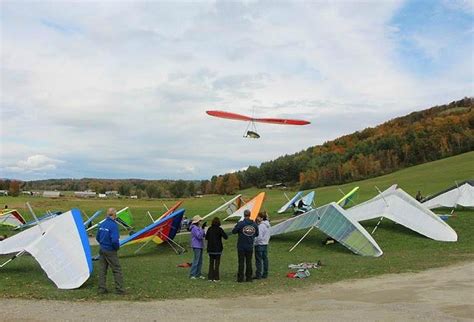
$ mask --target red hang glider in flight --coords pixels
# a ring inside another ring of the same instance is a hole
[[[261,123],[265,123],[285,125],[306,125],[311,123],[309,121],[292,119],[268,118],[256,118],[234,113],[222,111],[210,110],[205,112],[208,113],[206,114],[216,117],[235,120],[244,121],[249,121],[244,137],[249,138],[260,138],[260,135],[255,131],[257,131],[255,123],[257,122]]]

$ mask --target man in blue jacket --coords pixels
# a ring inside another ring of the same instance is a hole
[[[256,223],[249,218],[251,214],[249,210],[244,210],[244,219],[236,224],[232,231],[232,234],[238,234],[237,250],[238,252],[238,271],[237,282],[244,282],[244,259],[245,261],[245,272],[246,282],[252,282],[252,259],[254,243],[254,239],[258,236],[258,227]]]
[[[109,208],[107,212],[107,218],[100,224],[97,232],[96,239],[100,245],[100,250],[99,252],[100,256],[99,263],[100,267],[99,272],[99,293],[104,294],[108,292],[106,286],[106,278],[108,267],[110,266],[114,276],[116,291],[117,294],[124,294],[122,273],[120,264],[118,258],[117,252],[119,248],[119,231],[117,223],[115,222],[116,216],[116,210],[113,208]]]

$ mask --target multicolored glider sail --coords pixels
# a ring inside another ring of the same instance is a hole
[[[244,211],[246,210],[250,210],[251,214],[250,219],[255,220],[258,214],[259,213],[265,197],[265,192],[262,192],[248,202],[246,203],[236,211],[228,216],[223,220],[227,220],[228,218],[237,217],[241,219],[239,220],[243,220]]]
[[[350,218],[346,211],[334,202],[312,210],[306,213],[289,219],[272,227],[270,231],[272,236],[313,227],[317,228],[349,249],[356,254],[364,256],[372,256],[377,257],[382,255],[383,253],[379,246],[366,230],[356,221]]]
[[[159,217],[158,219],[152,221],[156,222],[160,220],[165,217],[174,212],[180,207],[183,202],[184,201],[179,201],[175,204]]]
[[[12,259],[17,257],[26,252],[30,253],[38,262],[47,275],[56,285],[59,289],[72,289],[80,287],[89,277],[93,269],[90,248],[87,235],[82,220],[81,213],[77,208],[50,219],[39,223],[37,225],[8,238],[0,242],[0,254],[16,254]]]
[[[0,212],[0,225],[12,226],[15,227],[23,225],[27,222],[25,220],[22,216],[16,209],[7,209],[4,211]]]
[[[184,209],[180,209],[169,215],[157,221],[135,233],[119,241],[121,246],[128,244],[142,243],[152,241],[158,244],[171,240],[175,237],[181,226],[181,222],[185,211]]]

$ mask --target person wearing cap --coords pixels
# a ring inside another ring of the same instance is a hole
[[[236,224],[232,231],[232,234],[238,234],[237,248],[238,254],[238,267],[237,282],[244,282],[244,266],[245,268],[245,282],[252,282],[252,259],[254,243],[254,239],[258,236],[258,229],[257,225],[254,221],[250,219],[251,212],[248,210],[244,210],[244,219]]]
[[[193,279],[201,278],[202,280],[206,278],[201,274],[203,255],[204,241],[205,233],[204,229],[207,223],[204,223],[201,228],[199,225],[202,219],[199,215],[195,215],[192,219],[190,231],[191,233],[191,246],[193,250],[193,254],[194,254],[191,268],[190,273],[190,278]]]
[[[119,231],[118,226],[115,220],[116,218],[116,210],[110,207],[107,211],[107,218],[100,224],[97,232],[96,239],[100,246],[99,255],[100,253],[99,262],[100,267],[99,272],[99,293],[104,294],[108,292],[106,286],[106,278],[108,267],[110,266],[113,273],[116,291],[117,294],[124,294],[122,270],[118,258],[117,252],[120,246],[119,243]]]

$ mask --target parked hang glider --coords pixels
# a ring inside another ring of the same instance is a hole
[[[102,210],[99,210],[97,211],[90,217],[87,216],[87,213],[86,215],[84,211],[84,213],[88,218],[84,223],[84,227],[87,229],[90,224],[92,227],[92,223],[95,218],[99,216],[102,212]]]
[[[372,256],[377,257],[382,255],[383,253],[379,246],[366,230],[356,221],[350,218],[346,211],[334,202],[314,209],[296,217],[291,218],[281,223],[274,226],[270,229],[271,236],[275,236],[281,234],[304,229],[311,228],[300,240],[300,241],[315,227],[324,233],[337,241],[356,254],[364,256]]]
[[[224,219],[225,221],[229,218],[237,217],[241,219],[238,220],[243,220],[244,216],[244,211],[246,210],[250,210],[251,214],[250,219],[255,220],[258,214],[259,213],[265,197],[265,192],[261,192],[256,196],[248,202],[246,203],[234,212]]]
[[[283,205],[277,212],[279,213],[283,213],[294,206],[294,205],[300,198],[303,194],[303,191],[298,191],[290,200],[287,196],[288,202]],[[286,197],[286,194],[285,195]]]
[[[357,192],[359,189],[358,185],[357,187],[353,188],[350,192],[345,195],[339,200],[337,202],[340,206],[344,208],[345,207],[351,202],[352,202],[355,197]]]
[[[151,216],[149,212],[148,213],[150,216],[153,222],[156,222],[169,215],[176,211],[181,205],[183,202],[184,201],[179,201],[170,208],[168,208],[166,212],[161,215],[158,219],[154,220]]]
[[[298,125],[298,126],[310,124],[310,121],[291,119],[269,118],[256,118],[234,113],[214,110],[205,111],[207,114],[216,117],[221,118],[241,121],[245,121],[249,122],[245,134],[244,132],[244,137],[249,138],[261,138],[257,131],[255,123],[264,123],[286,125]]]
[[[176,250],[172,245],[178,246],[181,250],[185,250],[173,241],[174,238],[179,230],[181,226],[181,222],[185,211],[184,209],[180,209],[165,217],[151,224],[137,232],[119,241],[121,247],[128,244],[142,243],[146,243],[135,252],[137,252],[140,250],[150,242],[152,241],[157,244],[160,244],[164,242],[168,242],[172,248],[176,251]]]
[[[241,194],[239,194],[212,211],[203,217],[202,216],[202,220],[203,220],[220,211],[225,211],[230,215],[240,208],[241,202]]]
[[[435,214],[404,191],[396,186],[395,184],[383,192],[371,199],[347,210],[350,218],[359,222],[380,217],[385,217],[393,221],[432,239],[440,241],[457,241],[457,234],[453,229]]]
[[[6,262],[1,267],[15,258],[20,256],[26,252],[31,254],[38,262],[47,275],[56,285],[59,289],[72,289],[80,287],[89,277],[92,271],[92,266],[91,253],[87,235],[82,220],[79,209],[73,209],[69,211],[46,221],[40,222],[37,225],[8,238],[0,242],[0,254],[11,254],[16,253],[16,255]]]
[[[15,209],[6,209],[5,211],[1,212],[0,213],[0,225],[3,225],[17,227],[25,224],[26,222],[25,220],[19,212]]]
[[[117,212],[116,222],[118,223],[128,231],[130,231],[133,229],[132,224],[133,224],[133,220],[131,212],[129,208],[130,207],[125,207]],[[96,224],[86,229],[89,231],[95,228],[100,224],[105,221],[105,217],[103,220]]]
[[[468,180],[456,185],[449,188],[438,193],[428,197],[423,200],[423,205],[429,209],[444,207],[449,208],[455,208],[456,206],[469,207],[474,207],[474,180]]]
[[[57,211],[51,212],[53,211],[48,211],[42,216],[37,218],[37,219],[26,222],[24,224],[16,226],[14,229],[15,230],[20,230],[24,229],[29,228],[38,224],[38,222],[43,222],[51,219],[62,214],[62,211]]]

